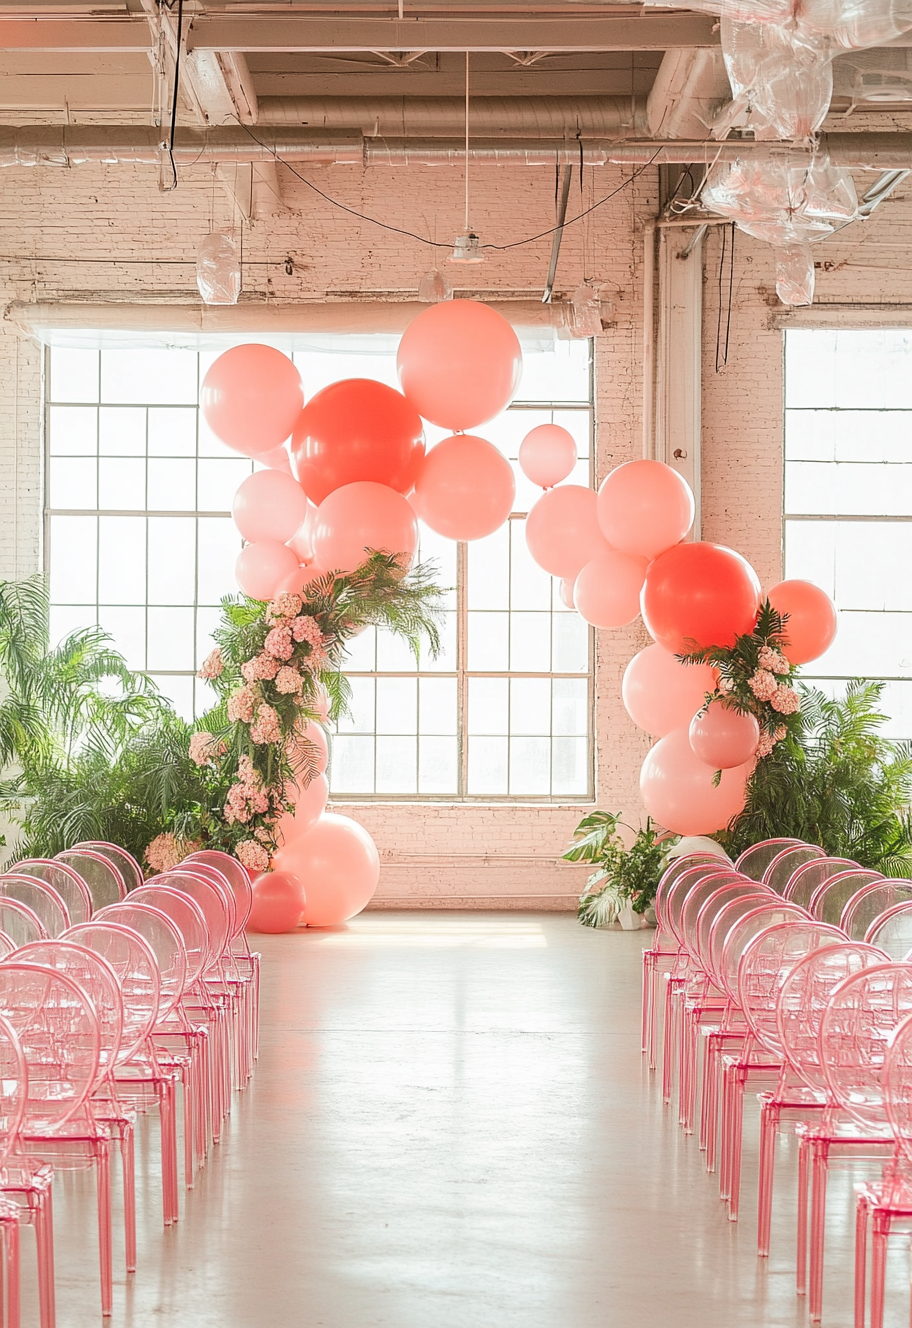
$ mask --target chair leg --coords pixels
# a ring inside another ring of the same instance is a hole
[[[871,1328],[883,1328],[887,1239],[889,1231],[890,1221],[889,1214],[882,1210],[875,1210],[873,1214],[872,1233],[870,1319]]]
[[[868,1203],[864,1194],[858,1194],[856,1207],[854,1312],[854,1328],[865,1328],[866,1288],[867,1236],[868,1218]]]
[[[110,1146],[106,1140],[98,1143],[96,1154],[98,1203],[98,1228],[101,1283],[102,1317],[110,1317],[113,1312],[113,1260]]]
[[[807,1286],[808,1198],[808,1141],[803,1135],[799,1137],[798,1156],[798,1198],[797,1231],[796,1284],[796,1294],[802,1296],[806,1294]]]
[[[772,1196],[774,1175],[775,1149],[779,1120],[779,1108],[772,1102],[764,1102],[761,1109],[760,1122],[760,1140],[758,1194],[758,1257],[768,1257],[770,1246]]]
[[[39,1312],[41,1328],[55,1328],[56,1319],[53,1235],[53,1211],[52,1190],[49,1186],[44,1193],[36,1195],[30,1202],[36,1235],[39,1297]]]
[[[812,1143],[811,1178],[810,1280],[809,1295],[809,1312],[812,1322],[819,1322],[822,1314],[824,1246],[829,1143],[823,1139],[813,1139]]]
[[[12,1217],[3,1221],[3,1235],[4,1251],[3,1266],[6,1296],[6,1322],[9,1328],[21,1328],[19,1228],[18,1218]]]
[[[739,1065],[733,1069],[731,1077],[731,1097],[729,1143],[729,1221],[736,1222],[739,1217],[742,1137],[743,1123],[743,1105],[745,1082],[745,1073]]]
[[[666,981],[664,1005],[662,1094],[664,1104],[669,1104],[671,1100],[674,1058],[675,1058],[673,1008],[673,990],[674,986],[672,976],[667,976]]]
[[[135,1272],[137,1259],[135,1189],[135,1145],[134,1128],[131,1121],[125,1121],[121,1124],[120,1135],[120,1146],[122,1166],[126,1269],[129,1274]]]

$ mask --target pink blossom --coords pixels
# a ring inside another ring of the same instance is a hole
[[[170,832],[165,832],[152,839],[145,852],[145,859],[154,872],[159,873],[168,871],[179,864],[189,854],[197,850],[201,845],[195,841],[187,841],[180,839]]]
[[[265,651],[275,659],[286,660],[290,658],[293,652],[293,647],[290,629],[285,625],[274,627],[267,635],[264,645]]]
[[[311,652],[303,661],[303,667],[313,673],[319,672],[327,668],[329,663],[329,657],[326,652],[321,649],[312,647]]]
[[[759,668],[748,680],[748,685],[755,696],[762,701],[771,701],[776,694],[778,685],[774,675],[770,672]]]
[[[224,663],[220,649],[216,647],[210,653],[203,662],[197,676],[202,679],[214,679],[220,676],[224,668]]]
[[[272,841],[272,833],[267,827],[260,827],[254,830],[255,837],[266,845]]]
[[[774,748],[775,744],[774,736],[768,733],[763,733],[760,738],[756,754],[758,759],[762,759],[770,755]]]
[[[719,678],[718,688],[719,692],[725,695],[732,693],[734,689],[734,684],[732,680],[724,676]]]
[[[191,737],[188,753],[192,761],[198,766],[203,766],[211,764],[219,757],[226,753],[227,747],[223,741],[215,739],[211,733],[204,731],[199,731]]]
[[[294,618],[300,612],[302,605],[302,598],[296,594],[288,592],[283,592],[274,598],[269,604],[267,610],[267,618],[271,621]]]
[[[770,703],[775,710],[783,714],[790,714],[797,713],[800,708],[800,699],[796,691],[784,684],[779,684],[774,695],[770,699]]]
[[[255,839],[248,839],[237,844],[235,851],[240,862],[249,870],[259,872],[265,871],[269,864],[269,855],[264,846]]]
[[[227,706],[229,720],[233,723],[237,722],[250,723],[253,718],[255,695],[253,688],[248,685],[237,689],[229,696]]]
[[[260,704],[250,731],[253,742],[257,744],[275,744],[282,742],[282,732],[278,716],[274,708],[266,704]]]
[[[307,641],[312,647],[318,647],[322,645],[324,637],[319,625],[314,618],[306,615],[295,618],[291,625],[291,631],[295,642]]]
[[[241,671],[245,679],[249,683],[260,680],[269,680],[274,678],[280,666],[277,660],[268,653],[263,652],[242,664]]]
[[[768,646],[763,646],[759,652],[759,668],[782,676],[790,671],[790,665],[787,659],[778,651]]]
[[[240,757],[238,765],[238,774],[239,778],[243,784],[251,785],[258,787],[261,782],[261,778],[258,772],[254,766],[251,758],[245,754]]]
[[[293,667],[285,666],[280,669],[275,679],[275,683],[277,691],[284,694],[293,694],[301,691],[303,684],[301,676]]]

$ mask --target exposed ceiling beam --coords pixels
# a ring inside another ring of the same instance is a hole
[[[148,23],[143,16],[135,19],[55,19],[13,20],[0,18],[0,51],[17,51],[96,52],[101,53],[151,51],[153,42]]]

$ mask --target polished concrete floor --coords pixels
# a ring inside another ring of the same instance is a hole
[[[261,1059],[251,1087],[237,1098],[225,1138],[184,1203],[178,1227],[162,1230],[155,1167],[155,1122],[144,1129],[138,1273],[126,1281],[119,1242],[114,1325],[196,1328],[645,1328],[762,1328],[803,1325],[807,1312],[793,1292],[794,1160],[792,1140],[780,1146],[773,1258],[758,1262],[754,1242],[755,1120],[748,1120],[743,1222],[731,1226],[693,1138],[685,1140],[661,1103],[638,1050],[641,934],[581,929],[570,914],[377,913],[364,914],[345,929],[256,938],[264,957]],[[92,1182],[84,1175],[63,1178],[56,1188],[58,1319],[62,1328],[100,1323]],[[824,1324],[839,1328],[852,1323],[850,1176],[833,1179]],[[891,1272],[888,1324],[908,1324],[908,1255],[899,1242]],[[32,1240],[25,1235],[26,1324],[34,1323]]]

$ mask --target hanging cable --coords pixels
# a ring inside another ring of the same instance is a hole
[[[464,228],[467,233],[470,229],[469,178],[469,127],[470,105],[470,55],[468,49],[465,53],[465,181],[465,223]]]
[[[178,178],[174,156],[174,150],[177,110],[179,90],[182,34],[183,0],[178,0],[178,9],[176,43],[174,66],[174,75],[170,122],[170,130],[168,151],[173,183],[164,191],[169,192],[175,190],[178,185]]]

